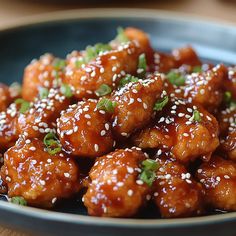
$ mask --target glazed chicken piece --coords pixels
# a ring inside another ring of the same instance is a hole
[[[192,48],[188,46],[189,47],[177,48],[179,49],[174,49],[171,54],[156,52],[154,54],[154,65],[151,65],[151,70],[160,72],[161,73],[166,73],[170,71],[172,69],[177,68],[183,65],[197,66],[201,65],[201,62],[198,57],[196,53]]]
[[[138,62],[140,54],[149,52],[149,46],[146,48],[148,40],[148,36],[144,33],[142,33],[143,40],[140,39],[140,34],[137,40],[131,41],[124,43],[120,44],[116,49],[107,50],[104,52],[99,53],[97,57],[86,64],[77,67],[76,69],[74,65],[67,64],[69,65],[66,68],[65,82],[75,88],[75,95],[77,99],[90,98],[97,98],[95,91],[99,89],[101,85],[106,84],[112,88],[116,88],[119,84],[119,80],[127,74],[136,74],[137,72]]]
[[[205,72],[197,73],[193,73],[190,75],[186,76],[185,85],[183,89],[184,89],[184,97],[187,98],[190,102],[192,101],[201,105],[206,109],[211,112],[215,110],[221,104],[223,95],[223,82],[225,78],[227,75],[227,71],[225,66],[223,65],[219,65]]]
[[[229,159],[236,160],[236,107],[234,106],[230,106],[225,109],[221,111],[220,110],[220,114],[218,118],[220,127],[220,149],[223,155],[224,154],[225,155],[226,154]]]
[[[163,159],[157,158],[160,168],[158,168],[156,175],[156,180],[153,185],[154,196],[154,202],[158,207],[163,218],[168,218],[185,217],[197,215],[201,214],[203,211],[203,196],[201,184],[197,183],[183,165],[174,160],[170,159]]]
[[[91,179],[91,182],[87,191],[83,198],[85,206],[87,207],[89,215],[108,217],[127,217],[135,215],[145,202],[145,198],[149,190],[148,185],[141,180],[139,178],[141,163],[146,157],[143,152],[136,148],[122,150],[121,149],[98,158],[91,170],[89,175]]]
[[[228,70],[228,75],[226,79],[225,80],[223,85],[226,91],[230,91],[234,100],[236,100],[236,66],[232,67],[229,67]]]
[[[19,114],[19,108],[17,104],[13,103],[6,109],[8,110],[1,112],[0,113],[0,151],[5,151],[10,147],[14,145],[18,138],[19,134],[18,124],[17,121]]]
[[[97,107],[99,101],[90,99],[85,102],[82,101],[77,104],[71,105],[66,111],[62,112],[61,117],[57,121],[57,132],[59,136],[61,144],[66,151],[67,152],[80,157],[95,157],[103,155],[111,151],[114,142],[112,137],[110,120],[111,114],[103,110],[99,110]]]
[[[53,55],[49,54],[45,54],[40,57],[39,60],[33,60],[25,69],[23,80],[22,93],[23,100],[24,99],[28,101],[34,101],[34,99],[38,96],[40,88],[51,88],[53,87],[62,80],[64,76],[64,72],[63,71],[65,66],[65,62],[62,60],[55,58]]]
[[[163,107],[161,111],[158,111],[154,120],[149,126],[134,135],[133,140],[135,145],[141,148],[159,148],[169,150],[174,157],[181,162],[186,164],[200,157],[206,160],[210,158],[211,154],[219,144],[218,135],[218,124],[215,118],[200,106],[194,105],[183,100],[173,98],[169,98],[169,102]],[[168,98],[166,95],[166,101]]]
[[[114,91],[110,98],[117,104],[114,111],[112,121],[113,131],[117,138],[128,137],[135,131],[145,126],[150,120],[154,112],[153,108],[156,101],[160,96],[163,89],[163,83],[160,74],[148,76],[145,80],[140,80],[137,82],[127,84],[123,87],[118,90]]]
[[[11,147],[4,155],[4,167],[2,170],[6,176],[6,180],[8,188],[8,197],[21,196],[26,200],[28,205],[46,208],[52,207],[58,199],[67,198],[78,192],[80,188],[79,179],[79,170],[74,160],[68,157],[64,153],[60,152],[53,155],[49,154],[42,141],[36,139],[19,139],[15,146]]]
[[[45,134],[56,130],[56,120],[60,115],[61,111],[67,109],[70,103],[70,99],[60,92],[60,90],[58,89],[51,88],[48,93],[46,97],[42,99],[38,98],[32,105],[29,110],[24,113],[19,115],[18,122],[19,132],[29,138],[42,138]]]
[[[20,85],[17,83],[13,83],[9,88],[7,85],[0,83],[0,112],[5,111],[10,104],[17,98],[20,96],[21,90]]]
[[[229,160],[224,160],[223,158],[216,156],[211,158],[210,162],[202,164],[197,171],[197,176],[198,180],[202,183],[205,189],[206,194],[205,195],[205,201],[208,205],[208,206],[214,208],[212,209],[217,209],[229,211],[236,211],[236,164]]]

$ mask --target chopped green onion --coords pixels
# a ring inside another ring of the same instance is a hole
[[[116,105],[116,102],[114,102],[106,98],[102,98],[98,103],[97,105],[97,109],[99,110],[103,110],[107,112],[112,113],[114,112],[114,109]]]
[[[142,170],[140,175],[140,179],[147,184],[149,185],[147,186],[152,186],[153,183],[156,177],[156,170],[158,169],[159,165],[155,160],[149,159],[147,159],[142,162]]]
[[[21,93],[22,89],[21,84],[17,83],[19,82],[15,82],[11,84],[9,88],[11,96],[14,97],[19,96]]]
[[[146,57],[144,53],[139,56],[138,67],[138,73],[140,76],[144,76],[146,72],[147,66]]]
[[[192,70],[192,72],[197,73],[203,72],[202,71],[202,67],[200,66],[194,66]]]
[[[30,102],[27,101],[21,98],[19,98],[15,100],[14,103],[16,104],[20,104],[20,107],[19,112],[23,114],[27,111],[29,110],[30,106]]]
[[[229,103],[231,102],[232,96],[231,92],[230,91],[226,91],[224,94],[224,102],[228,104]]]
[[[13,197],[9,200],[13,203],[19,205],[26,206],[27,204],[26,200],[22,197],[20,196],[17,196]]]
[[[104,96],[110,94],[112,91],[111,87],[106,84],[102,84],[99,88],[99,90],[98,88],[95,92],[96,95],[100,97],[100,96]]]
[[[170,82],[172,84],[177,86],[181,86],[185,84],[185,77],[180,74],[173,71],[172,71],[167,74],[167,78]]]
[[[66,65],[66,61],[62,59],[57,59],[59,58],[55,59],[53,65],[56,70],[63,70],[64,69]]]
[[[71,87],[67,84],[63,83],[62,84],[60,88],[60,92],[68,98],[72,97],[73,95]]]
[[[46,147],[47,152],[51,155],[55,155],[57,153],[61,151],[61,146],[55,134],[53,133],[47,133],[49,134],[45,135],[43,142]]]
[[[81,68],[82,65],[86,63],[84,59],[83,58],[79,60],[74,61],[76,62],[75,63],[76,68]]]
[[[232,100],[230,103],[230,107],[232,108],[236,108],[236,101]]]
[[[117,30],[117,35],[115,40],[116,40],[121,43],[124,43],[129,41],[129,39],[125,34],[125,32],[123,28],[122,27],[118,27]]]
[[[107,44],[98,43],[93,46],[87,46],[85,53],[85,58],[84,58],[86,62],[88,62],[95,58],[96,57],[101,53],[106,51],[110,51],[112,49],[110,45],[108,44]]]
[[[41,87],[40,89],[39,87],[39,95],[40,99],[44,99],[48,97],[49,92],[50,91],[46,88]]]
[[[166,104],[167,104],[169,100],[168,96],[166,96],[162,98],[155,103],[153,110],[157,111],[161,111]]]
[[[120,87],[122,87],[126,84],[127,84],[131,82],[136,82],[140,79],[138,78],[133,76],[128,74],[129,75],[127,75],[123,78],[121,79],[119,83]]]
[[[202,121],[201,120],[200,112],[198,110],[194,110],[193,113],[193,120],[198,122]]]

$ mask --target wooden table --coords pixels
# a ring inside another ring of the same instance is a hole
[[[215,19],[219,21],[227,21],[231,22],[236,23],[236,0],[167,0],[133,0],[129,1],[121,0],[117,1],[99,0],[79,0],[75,1],[61,0],[55,0],[51,1],[43,0],[0,0],[0,26],[10,24],[16,21],[20,18],[33,15],[47,12],[51,12],[61,10],[102,7],[127,7],[158,9],[170,10],[180,12],[193,14],[210,18]],[[30,234],[23,234],[0,226],[0,235],[5,236],[27,236]]]

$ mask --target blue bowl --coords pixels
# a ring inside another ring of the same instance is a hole
[[[21,81],[24,68],[31,60],[46,52],[50,52],[60,57],[64,57],[68,53],[76,49],[80,50],[89,44],[108,41],[115,37],[117,26],[131,26],[138,27],[149,33],[153,45],[157,50],[168,51],[174,48],[189,44],[195,48],[203,60],[210,61],[214,63],[223,62],[229,64],[236,64],[236,26],[219,23],[213,23],[169,12],[133,9],[93,9],[89,10],[69,11],[43,15],[33,18],[29,18],[16,22],[14,26],[0,28],[0,81],[9,84],[15,81]],[[132,235],[141,236],[145,234],[163,236],[177,235],[206,236],[211,233],[217,236],[231,236],[236,235],[236,213],[232,213],[181,219],[149,219],[155,217],[149,212],[144,213],[144,219],[114,219],[90,217],[80,202],[72,201],[61,206],[53,211],[49,211],[28,207],[23,207],[0,201],[0,223],[9,227],[40,234],[101,236],[116,235],[128,236]]]

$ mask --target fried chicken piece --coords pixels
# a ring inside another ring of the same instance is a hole
[[[4,155],[4,167],[8,189],[8,197],[21,196],[26,200],[28,205],[46,208],[52,207],[58,199],[67,198],[78,192],[80,188],[79,179],[79,171],[77,166],[73,159],[70,158],[61,152],[54,155],[50,155],[45,148],[43,142],[35,138],[36,139],[19,139],[15,146],[11,147]]]
[[[89,215],[108,217],[127,217],[135,215],[142,206],[145,201],[146,194],[149,192],[149,186],[139,179],[140,169],[141,162],[146,159],[145,154],[138,149],[133,148],[131,149],[120,149],[99,158],[98,159],[92,168],[89,175],[91,179],[91,182],[87,191],[83,198],[85,206],[87,207]]]
[[[38,96],[39,92],[40,87],[47,88],[52,88],[57,82],[62,80],[64,76],[63,70],[65,65],[64,64],[63,60],[60,60],[54,57],[53,55],[49,54],[45,54],[40,57],[39,60],[33,60],[25,69],[23,80],[22,93],[23,100],[24,99],[28,101],[34,101],[34,99]]]
[[[98,110],[97,107],[98,101],[89,99],[85,102],[82,101],[69,107],[66,111],[62,112],[61,117],[57,121],[57,132],[59,136],[61,144],[66,151],[67,152],[80,157],[95,157],[103,155],[111,151],[114,142],[112,137],[110,119],[111,114],[102,110]]]
[[[18,124],[17,121],[19,113],[18,105],[17,105],[14,103],[12,103],[7,109],[6,111],[0,112],[0,151],[7,151],[5,150],[12,146],[13,146],[18,138],[19,134]]]
[[[5,111],[7,108],[14,100],[20,96],[21,88],[20,90],[20,85],[17,83],[13,83],[9,88],[7,85],[0,83],[0,112]]]
[[[220,149],[222,153],[222,154],[226,154],[229,159],[236,160],[236,107],[232,106],[231,106],[219,112],[221,113],[220,114],[218,118],[220,127]]]
[[[232,67],[229,67],[228,70],[228,75],[223,84],[224,87],[226,91],[230,91],[234,100],[236,100],[236,66]]]
[[[234,122],[234,127],[232,127],[232,129],[228,134],[224,140],[221,140],[221,148],[223,151],[223,152],[227,154],[228,158],[234,161],[236,161],[236,126]]]
[[[190,102],[192,101],[201,105],[210,112],[217,108],[221,104],[223,95],[223,82],[227,74],[227,70],[225,66],[223,65],[217,65],[217,66],[207,71],[199,73],[193,73],[187,76],[186,77],[184,89],[184,97],[188,99]]]
[[[208,159],[219,144],[218,135],[218,124],[216,120],[213,116],[200,106],[197,106],[180,99],[173,98],[169,98],[169,102],[157,114],[153,122],[146,128],[135,134],[133,138],[134,144],[141,148],[163,148],[169,150],[174,157],[181,162],[187,164],[197,158],[201,157],[204,159]]]
[[[236,211],[236,164],[229,160],[224,160],[223,158],[216,156],[211,158],[210,162],[202,164],[197,171],[196,175],[198,179],[203,185],[205,189],[206,194],[205,195],[205,201],[208,205],[208,206],[214,208],[212,209],[217,209],[229,211]]]
[[[89,98],[96,98],[97,96],[95,92],[103,83],[113,88],[117,87],[121,78],[125,76],[125,74],[136,74],[137,70],[139,56],[143,53],[148,53],[150,49],[149,47],[147,34],[143,33],[142,37],[140,36],[141,30],[136,40],[121,44],[115,49],[109,50],[102,52],[94,59],[80,67],[76,67],[70,64],[66,67],[65,83],[69,84],[75,88],[75,95],[78,99]],[[128,30],[131,35],[133,33],[129,30]]]
[[[160,168],[158,168],[156,175],[156,180],[153,185],[154,197],[154,202],[158,207],[163,218],[167,218],[186,217],[198,215],[203,212],[203,194],[201,184],[197,183],[183,165],[174,160],[170,159],[163,159],[157,158]]]
[[[145,126],[150,120],[153,114],[153,108],[156,101],[160,96],[163,89],[163,83],[160,74],[148,76],[145,80],[140,80],[137,82],[127,84],[123,87],[118,90],[114,91],[111,96],[111,100],[115,101],[117,105],[116,105],[112,120],[113,131],[118,138],[129,137],[131,133]]]
[[[177,68],[183,65],[188,65],[192,67],[201,65],[201,62],[196,53],[191,47],[187,46],[188,47],[178,48],[173,50],[171,54],[164,53],[160,52],[155,52],[154,55],[154,61],[153,65],[149,66],[151,67],[151,71],[157,71],[161,73],[166,73],[170,71],[172,69]]]
[[[68,98],[59,91],[61,90],[57,89],[51,88],[46,98],[40,99],[38,98],[32,105],[28,111],[23,114],[19,114],[18,122],[19,132],[29,138],[41,138],[47,133],[54,131],[56,128],[56,120],[60,115],[61,111],[67,109],[70,103],[70,98]]]

